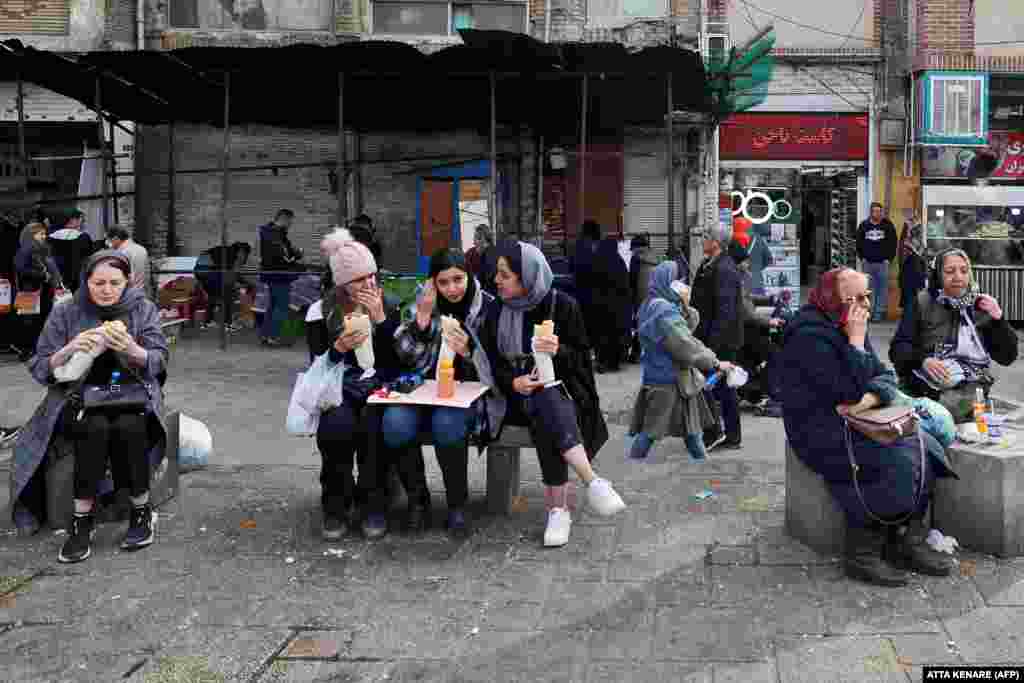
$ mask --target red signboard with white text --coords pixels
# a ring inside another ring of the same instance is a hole
[[[867,114],[753,114],[735,114],[720,125],[720,158],[724,160],[819,161],[844,161],[863,160],[868,159],[869,134]]]

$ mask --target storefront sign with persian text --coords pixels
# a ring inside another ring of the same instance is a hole
[[[865,160],[868,155],[868,122],[866,116],[854,114],[736,114],[721,124],[720,149],[721,158],[727,160],[761,160],[834,161]]]

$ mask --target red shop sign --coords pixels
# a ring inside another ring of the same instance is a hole
[[[722,123],[720,134],[720,157],[727,160],[794,160],[843,161],[868,159],[868,116],[856,114],[736,114]]]

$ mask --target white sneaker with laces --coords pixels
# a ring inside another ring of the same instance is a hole
[[[593,511],[600,516],[609,517],[614,515],[625,509],[626,505],[608,481],[597,477],[590,484],[587,489],[588,504]]]
[[[548,518],[544,536],[544,547],[561,547],[568,543],[572,522],[570,512],[564,508],[553,508],[548,513]]]

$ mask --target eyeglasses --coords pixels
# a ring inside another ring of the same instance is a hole
[[[872,290],[868,290],[860,294],[848,297],[844,301],[844,303],[856,303],[867,304],[871,302],[873,294]]]

